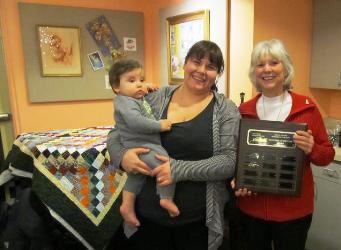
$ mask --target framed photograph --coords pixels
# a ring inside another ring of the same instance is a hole
[[[75,27],[62,27],[43,25],[37,25],[38,36],[38,40],[41,62],[42,76],[81,76],[82,74],[81,64],[80,41],[80,32],[79,28]]]
[[[88,54],[88,58],[92,67],[93,70],[96,71],[104,67],[104,64],[99,52],[100,51],[98,51]]]
[[[168,80],[170,84],[177,84],[182,82],[184,77],[184,73],[183,68],[185,57],[188,51],[192,45],[198,41],[203,40],[209,40],[209,10],[203,10],[195,12],[180,15],[167,18],[167,50],[168,72]]]

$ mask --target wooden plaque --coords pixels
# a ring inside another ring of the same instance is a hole
[[[307,125],[302,123],[272,121],[249,119],[242,119],[240,125],[240,133],[238,145],[236,185],[237,188],[246,188],[254,192],[273,193],[291,195],[299,195],[301,186],[305,153],[299,149],[293,141],[293,136],[297,130],[307,131]]]

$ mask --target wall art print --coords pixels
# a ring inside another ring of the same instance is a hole
[[[136,51],[137,49],[137,47],[136,38],[123,37],[125,38],[123,38],[124,44],[124,50],[127,51]]]
[[[96,71],[104,67],[104,64],[99,52],[100,51],[95,51],[95,52],[88,54],[88,58],[93,70]]]
[[[37,25],[38,37],[38,42],[40,50],[42,76],[81,76],[82,74],[81,64],[80,41],[80,31],[78,27],[61,27],[45,25]]]
[[[104,56],[110,56],[112,50],[116,50],[120,48],[122,46],[121,45],[111,26],[107,20],[104,15],[102,15],[91,21],[86,24],[86,28],[89,32]]]

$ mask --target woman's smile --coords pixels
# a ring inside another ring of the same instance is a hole
[[[195,73],[193,75],[192,73],[192,78],[195,80],[202,82],[205,82],[206,81],[206,77],[204,76],[199,75]]]
[[[271,75],[267,76],[263,76],[263,80],[267,81],[271,81],[271,80],[275,79],[276,75]]]

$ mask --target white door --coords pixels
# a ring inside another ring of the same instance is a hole
[[[0,167],[3,162],[4,156],[5,158],[10,149],[14,139],[13,126],[11,116],[10,105],[7,76],[4,57],[3,41],[2,37],[1,26],[0,29]]]

